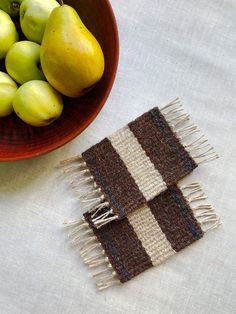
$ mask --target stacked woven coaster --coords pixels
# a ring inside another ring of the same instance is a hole
[[[178,98],[161,109],[156,107],[141,116],[113,134],[79,155],[61,162],[64,167],[64,172],[70,176],[72,186],[79,194],[80,200],[88,207],[82,218],[66,222],[65,225],[72,228],[69,235],[73,244],[79,247],[82,258],[89,267],[96,269],[93,275],[99,289],[104,289],[118,283],[124,283],[150,267],[158,265],[171,256],[202,237],[206,231],[213,229],[220,224],[220,220],[211,205],[205,202],[206,196],[198,182],[184,185],[179,182],[202,163],[219,158],[203,135],[199,135],[199,129],[190,119],[188,114],[184,111]]]

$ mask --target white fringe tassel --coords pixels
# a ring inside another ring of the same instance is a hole
[[[196,125],[190,121],[189,116],[183,109],[179,99],[177,98],[167,105],[160,110],[163,115],[170,126],[172,130],[176,135],[184,147],[188,152],[197,164],[199,164],[213,160],[219,158],[219,157],[216,153],[211,145],[209,144],[207,139],[205,139],[203,135],[197,138],[192,136],[200,131],[197,125]],[[190,143],[186,142],[186,141],[190,140]]]
[[[204,232],[217,228],[222,222],[221,223],[220,218],[215,212],[215,210],[212,205],[208,204],[203,204],[199,201],[206,199],[207,197],[203,191],[202,188],[199,183],[191,183],[191,184],[180,186],[180,188],[184,196],[188,202],[190,206],[193,211],[195,217],[200,224]],[[196,204],[197,201],[197,206]]]
[[[113,212],[113,211],[109,204],[105,199],[105,197],[101,190],[97,185],[86,164],[82,157],[79,155],[68,159],[61,162],[61,166],[67,166],[62,170],[66,173],[71,175],[70,183],[75,192],[79,193],[79,198],[84,207],[88,212],[92,214],[92,221],[97,228],[99,228],[108,223],[118,218]]]
[[[65,226],[72,226],[73,228],[68,235],[70,239],[72,244],[79,248],[80,254],[85,264],[90,268],[94,269],[96,271],[91,275],[94,279],[98,290],[102,290],[119,283],[118,277],[116,273],[113,269],[106,254],[97,238],[88,224],[83,217],[80,221],[74,221],[65,223]]]

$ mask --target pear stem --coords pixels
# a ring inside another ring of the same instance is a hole
[[[61,6],[65,4],[64,3],[63,0],[58,0],[58,1]]]

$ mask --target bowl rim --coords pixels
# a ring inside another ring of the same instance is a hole
[[[77,137],[80,134],[93,122],[105,104],[108,97],[112,89],[115,79],[117,71],[119,58],[119,39],[118,28],[116,18],[113,9],[109,0],[104,0],[107,5],[113,22],[114,30],[115,43],[114,66],[114,70],[110,78],[109,84],[104,95],[100,102],[100,104],[87,120],[82,127],[70,134],[66,136],[62,139],[56,142],[51,144],[50,147],[43,148],[40,152],[28,152],[23,155],[19,155],[8,157],[0,156],[0,162],[10,162],[20,160],[24,160],[32,158],[41,156],[51,152],[61,147]]]

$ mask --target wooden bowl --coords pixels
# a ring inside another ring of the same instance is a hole
[[[81,98],[64,98],[64,110],[62,116],[52,124],[46,127],[37,128],[29,126],[22,121],[14,114],[4,118],[0,118],[0,161],[11,161],[30,158],[47,153],[63,145],[71,140],[81,133],[95,118],[103,106],[111,90],[114,81],[118,63],[119,46],[117,26],[113,12],[108,0],[64,0],[65,3],[75,8],[86,26],[95,35],[103,49],[106,65],[103,77],[99,83],[86,95]],[[0,69],[5,69],[2,62]]]

